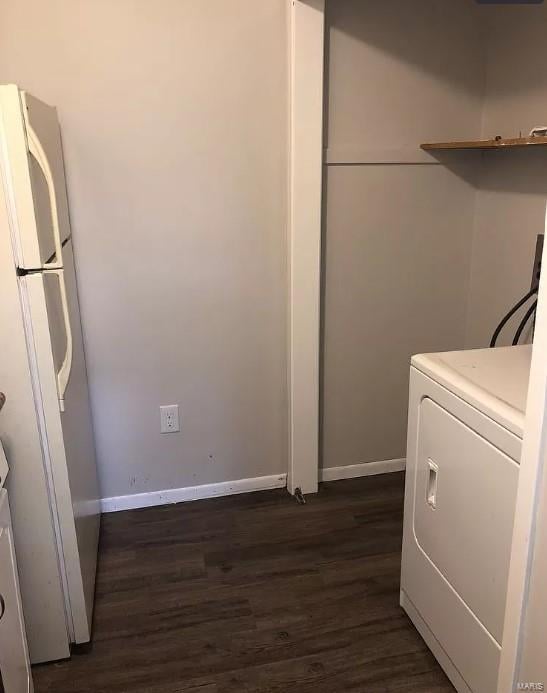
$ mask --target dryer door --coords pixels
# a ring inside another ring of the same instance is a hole
[[[420,406],[414,514],[414,531],[418,543],[425,554],[496,641],[501,645],[518,475],[518,464],[471,428],[430,399],[425,397]]]

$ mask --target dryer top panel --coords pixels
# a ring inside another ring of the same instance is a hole
[[[532,350],[530,344],[521,346],[492,348],[419,355],[412,357],[412,365],[517,435],[522,439]]]

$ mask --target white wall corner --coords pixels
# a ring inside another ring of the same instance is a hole
[[[290,158],[289,266],[290,298],[289,339],[289,450],[288,487],[291,494],[299,487],[303,493],[316,493],[318,486],[319,447],[319,360],[320,338],[320,295],[323,129],[324,18],[325,0],[290,0],[290,86]]]

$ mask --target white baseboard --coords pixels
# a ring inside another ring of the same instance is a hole
[[[406,463],[405,458],[391,460],[379,461],[336,467],[332,467],[320,469],[320,481],[331,481],[344,479],[348,479],[366,476],[401,471],[405,469]]]
[[[210,498],[285,487],[287,483],[287,475],[283,474],[273,475],[239,480],[157,491],[105,498],[101,500],[101,512],[106,513],[164,505]],[[320,481],[329,481],[354,478],[404,470],[405,466],[405,459],[391,460],[327,468],[319,470]]]
[[[197,486],[172,489],[105,498],[101,500],[101,512],[106,513],[157,506],[230,495],[285,487],[287,482],[287,474],[273,475]]]

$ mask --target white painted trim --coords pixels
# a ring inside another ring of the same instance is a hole
[[[544,469],[547,446],[547,301],[547,280],[540,284],[538,301],[524,432],[514,524],[503,635],[498,684],[498,693],[504,693],[515,690],[518,678],[524,638],[525,623],[536,536],[536,526],[541,495],[547,480]],[[547,245],[543,253],[543,267],[547,262]],[[545,226],[547,231],[547,214]]]
[[[411,148],[389,149],[378,149],[347,147],[330,147],[325,150],[325,163],[328,165],[365,165],[398,164],[421,165],[440,165],[440,162],[430,154],[416,147]]]
[[[320,322],[321,228],[322,218],[324,26],[325,0],[287,0],[290,8],[290,128],[289,261],[290,302],[289,333],[289,442],[288,487],[291,494],[299,487],[303,493],[316,493],[318,486],[319,447],[319,378]]]
[[[171,489],[121,496],[105,498],[101,500],[101,512],[106,513],[157,506],[204,499],[286,487],[287,474],[273,475],[218,483]]]
[[[331,481],[345,479],[349,479],[374,475],[404,471],[406,464],[406,458],[381,461],[377,461],[337,467],[332,467],[320,469],[320,481]]]

